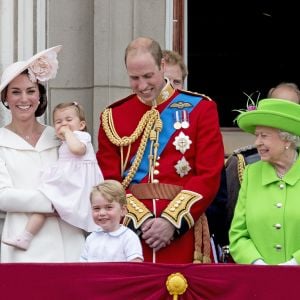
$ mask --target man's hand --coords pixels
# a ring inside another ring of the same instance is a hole
[[[141,228],[142,232],[142,237],[148,245],[156,251],[170,244],[170,243],[173,238],[175,227],[168,221],[162,218],[151,218],[153,219],[148,219],[142,226]]]

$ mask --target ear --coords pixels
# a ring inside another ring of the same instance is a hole
[[[124,203],[124,205],[122,205],[121,210],[121,216],[124,217],[126,215],[127,211],[127,207]]]
[[[291,147],[292,143],[288,141],[285,141],[285,149],[289,149]]]
[[[166,66],[165,60],[166,59],[162,58],[160,66],[161,72],[162,70],[164,74],[165,71],[165,64]]]
[[[84,130],[86,127],[86,121],[80,121],[80,130]]]

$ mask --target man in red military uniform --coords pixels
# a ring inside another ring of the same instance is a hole
[[[105,178],[118,179],[127,190],[128,212],[123,222],[141,236],[145,262],[174,263],[209,262],[210,258],[196,251],[199,240],[196,236],[203,227],[195,228],[204,212],[216,195],[220,182],[220,175],[224,162],[224,150],[219,125],[216,103],[204,95],[174,89],[164,75],[164,62],[159,44],[151,38],[140,37],[132,41],[125,50],[125,62],[130,83],[134,94],[111,105],[101,114],[101,124],[99,129],[97,158]]]

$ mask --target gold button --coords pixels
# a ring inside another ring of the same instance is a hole
[[[153,182],[154,183],[156,184],[160,182],[159,181],[158,179],[154,179]]]
[[[158,175],[160,173],[159,170],[155,169],[154,171],[154,175]]]
[[[161,164],[159,162],[155,162],[155,167],[157,167]]]
[[[275,244],[275,248],[277,251],[281,251],[282,249],[282,245],[278,244],[276,246]]]
[[[277,223],[278,224],[274,224],[274,227],[277,229],[281,229],[281,224]]]

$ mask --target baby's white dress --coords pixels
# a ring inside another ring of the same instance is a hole
[[[72,154],[64,140],[59,148],[58,161],[49,169],[44,171],[41,177],[41,183],[39,190],[47,196],[51,201],[55,209],[63,220],[74,226],[81,228],[88,232],[94,231],[97,227],[93,221],[92,217],[90,199],[90,194],[93,186],[97,185],[103,181],[103,176],[97,162],[95,153],[91,141],[91,137],[89,133],[80,131],[73,131],[79,140],[86,145],[86,153],[81,156]]]

